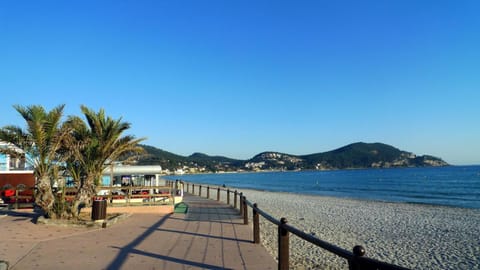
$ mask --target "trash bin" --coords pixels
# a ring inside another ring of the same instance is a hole
[[[91,216],[92,220],[102,220],[106,219],[106,215],[107,201],[102,199],[96,199],[93,201],[92,208],[92,214]]]

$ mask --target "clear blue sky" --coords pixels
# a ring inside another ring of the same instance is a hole
[[[12,106],[38,104],[50,109],[59,104],[66,104],[66,114],[80,115],[79,105],[83,104],[95,109],[104,108],[108,114],[132,123],[130,134],[149,139],[144,143],[185,156],[197,152],[243,159],[268,150],[297,154],[307,154],[331,150],[355,142],[383,142],[416,154],[432,154],[454,164],[480,164],[480,1],[394,1],[233,1],[229,0],[116,1],[0,1],[0,127],[9,124],[25,125]]]

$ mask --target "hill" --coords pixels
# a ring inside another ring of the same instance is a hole
[[[177,168],[180,164],[184,164],[188,163],[187,157],[182,156],[147,145],[139,145],[144,148],[147,154],[141,157],[138,163],[140,165],[160,165],[164,168]]]
[[[410,152],[403,151],[389,145],[381,143],[366,143],[358,142],[331,151],[306,155],[294,155],[277,152],[263,152],[247,160],[241,160],[229,158],[221,156],[211,156],[201,153],[195,153],[187,157],[178,155],[156,148],[152,146],[142,145],[149,154],[139,160],[139,164],[159,164],[164,168],[173,171],[181,169],[193,172],[243,171],[276,170],[320,170],[343,169],[372,168],[413,167],[445,166],[449,165],[439,158],[428,155],[418,156]]]
[[[166,169],[172,172],[174,172],[180,169],[187,169],[194,172],[212,172],[228,170],[229,171],[236,170],[243,165],[243,161],[220,156],[211,156],[201,153],[195,153],[189,156],[182,156],[160,149],[147,145],[140,145],[148,152],[138,160],[138,165],[161,165],[163,169]]]
[[[440,165],[448,165],[439,159],[432,157],[427,157],[423,156],[419,158],[413,153],[402,151],[392,146],[380,143],[354,143],[329,152],[302,156],[311,165],[323,168],[364,168],[387,167],[420,167],[432,165],[438,161]],[[423,160],[431,160],[432,164],[420,162]]]

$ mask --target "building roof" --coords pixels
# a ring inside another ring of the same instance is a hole
[[[137,165],[133,166],[123,165],[121,166],[114,166],[113,169],[113,174],[116,175],[120,175],[141,174],[161,174],[162,172],[162,167],[159,165],[143,165],[141,166]],[[107,167],[104,171],[103,175],[109,175],[111,172],[111,167]]]
[[[13,152],[19,153],[22,154],[25,152],[20,148],[11,143],[2,141],[0,141],[0,148],[5,149],[7,149]]]

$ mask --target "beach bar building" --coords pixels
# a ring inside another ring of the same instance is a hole
[[[0,189],[7,185],[14,187],[20,184],[26,185],[28,187],[33,187],[35,183],[34,179],[33,170],[33,166],[26,161],[23,150],[11,144],[4,142],[0,141],[0,147],[3,150],[7,150],[10,152],[16,152],[18,155],[13,156],[9,154],[0,152]]]
[[[35,179],[33,170],[33,166],[28,163],[23,150],[8,143],[0,141],[0,148],[5,151],[0,151],[0,202],[2,206],[4,202],[18,202],[18,196],[22,196],[22,200],[26,202],[33,201],[33,188],[35,184]],[[17,153],[13,155],[7,153]]]
[[[161,204],[175,202],[175,198],[165,180],[161,178],[163,168],[159,165],[122,165],[121,162],[112,162],[112,164],[106,166],[97,190],[96,200],[101,197],[108,199],[109,203],[118,205],[125,204],[128,206],[135,204],[144,205],[155,205],[162,208]],[[5,142],[0,142],[1,149],[0,154],[0,203],[3,207],[7,204],[15,204],[16,209],[19,207],[19,203],[31,205],[34,199],[34,194],[35,180],[33,168],[28,162],[28,157],[24,151],[13,145]],[[54,188],[66,187],[65,198],[71,199],[75,196],[76,190],[71,177],[67,175],[61,175],[54,183]]]
[[[126,165],[114,164],[114,165],[107,167],[104,172],[102,178],[101,186],[161,186],[165,185],[165,180],[161,179],[162,169],[161,165]]]
[[[0,149],[5,151],[0,151],[0,172],[19,171],[33,171],[33,167],[32,164],[28,164],[26,157],[25,159],[25,154],[23,150],[17,147],[12,144],[0,141]],[[7,153],[16,153],[15,157]]]

